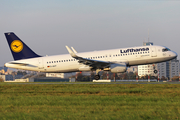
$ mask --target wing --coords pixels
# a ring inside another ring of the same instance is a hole
[[[88,66],[92,67],[92,71],[94,69],[101,69],[106,68],[110,66],[111,62],[105,61],[96,60],[92,59],[89,59],[78,56],[73,52],[75,50],[72,51],[67,45],[66,47],[70,55],[77,60],[79,61],[77,62],[84,64],[84,65],[88,65]]]

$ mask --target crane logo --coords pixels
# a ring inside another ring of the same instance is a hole
[[[11,50],[17,53],[21,52],[23,48],[23,43],[19,40],[14,40],[11,44]]]

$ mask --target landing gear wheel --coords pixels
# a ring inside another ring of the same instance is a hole
[[[99,80],[100,78],[100,76],[99,75],[95,75],[94,78],[95,80]]]
[[[158,71],[156,70],[154,70],[154,72],[156,75]]]

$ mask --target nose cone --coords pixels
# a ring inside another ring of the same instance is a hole
[[[173,59],[177,57],[178,55],[176,52],[172,51],[171,56]]]

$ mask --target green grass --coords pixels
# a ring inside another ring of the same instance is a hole
[[[16,120],[25,119],[29,120],[50,119],[78,119],[76,120],[85,119],[116,119],[138,119],[142,120],[147,119],[180,119],[180,84],[88,84],[58,84],[40,85],[24,84],[20,85],[16,84],[6,84],[2,83],[4,84],[0,84],[0,118],[3,120],[11,119]]]

